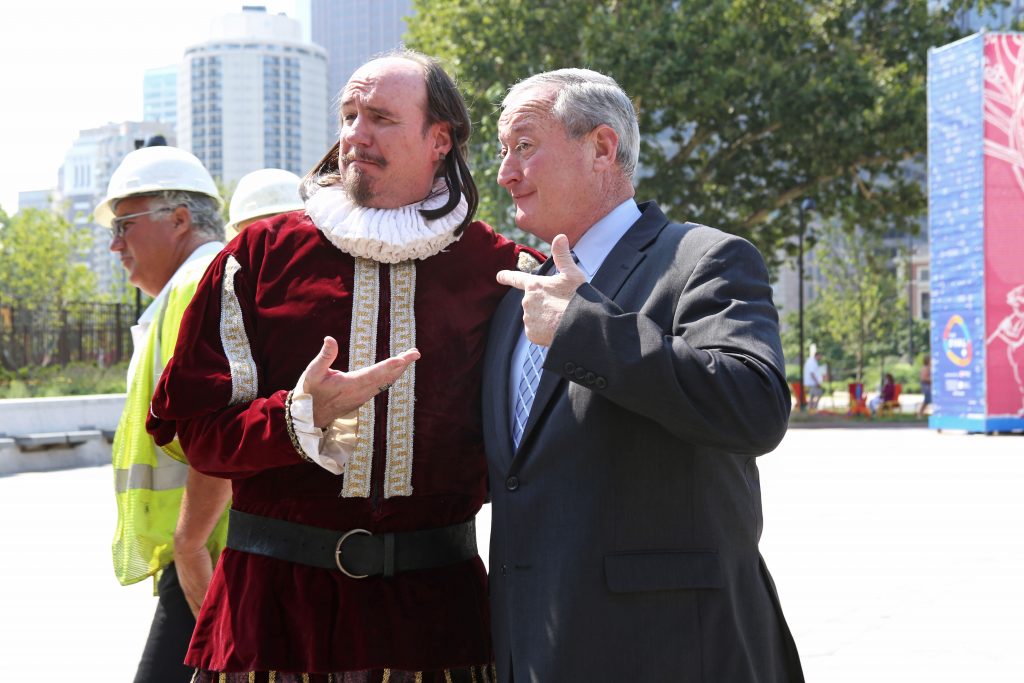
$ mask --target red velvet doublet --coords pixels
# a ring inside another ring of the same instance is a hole
[[[233,479],[233,508],[250,513],[338,530],[401,531],[446,526],[473,518],[487,495],[481,432],[481,364],[490,316],[507,289],[494,281],[497,270],[515,269],[522,249],[478,221],[468,226],[460,239],[438,254],[416,262],[415,317],[416,345],[422,355],[415,365],[415,400],[411,496],[385,497],[383,488],[388,392],[377,396],[371,495],[367,498],[341,498],[342,478],[300,458],[286,430],[285,398],[328,334],[338,339],[340,350],[334,368],[347,371],[355,259],[334,247],[301,211],[250,225],[215,258],[184,318],[176,348],[154,396],[148,429],[162,445],[177,435],[191,464],[200,472]],[[491,661],[486,575],[480,558],[441,568],[359,580],[326,570],[227,549],[218,563],[187,655],[186,664],[211,671],[339,672],[381,668],[420,671],[483,665]],[[223,292],[225,274],[233,274],[234,295],[256,372],[255,397],[233,405],[232,370],[222,337],[222,316],[233,315]],[[388,264],[378,264],[380,276],[377,359],[388,357]]]

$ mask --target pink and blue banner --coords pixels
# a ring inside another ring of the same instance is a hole
[[[928,105],[929,232],[931,253],[931,340],[934,411],[929,423],[933,427],[988,432],[1024,429],[1024,35],[1013,33],[978,34],[929,52]]]

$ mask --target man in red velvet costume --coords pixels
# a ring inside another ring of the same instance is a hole
[[[432,58],[405,51],[372,61],[357,70],[341,93],[341,139],[303,182],[304,209],[252,224],[213,261],[185,317],[175,352],[154,394],[149,430],[162,445],[178,440],[195,469],[234,481],[228,541],[200,614],[186,662],[198,669],[196,681],[490,681],[493,676],[485,570],[476,552],[472,521],[487,494],[480,416],[481,362],[490,316],[507,289],[494,281],[501,268],[533,269],[538,257],[472,220],[478,196],[464,159],[470,124],[466,107],[453,82]]]

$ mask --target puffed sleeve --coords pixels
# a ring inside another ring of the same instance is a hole
[[[304,459],[289,432],[286,410],[287,390],[260,393],[261,369],[257,366],[250,340],[255,338],[255,287],[244,259],[225,249],[211,263],[183,317],[174,352],[159,381],[152,402],[147,428],[158,445],[165,446],[178,440],[190,464],[204,474],[229,478],[242,478],[269,468],[300,463]]]

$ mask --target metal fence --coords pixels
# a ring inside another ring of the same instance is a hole
[[[0,299],[0,366],[11,371],[30,366],[65,365],[74,362],[91,362],[105,366],[129,359],[132,350],[131,327],[136,321],[136,307],[131,305],[81,302],[72,303],[59,307],[55,305],[32,305]]]

